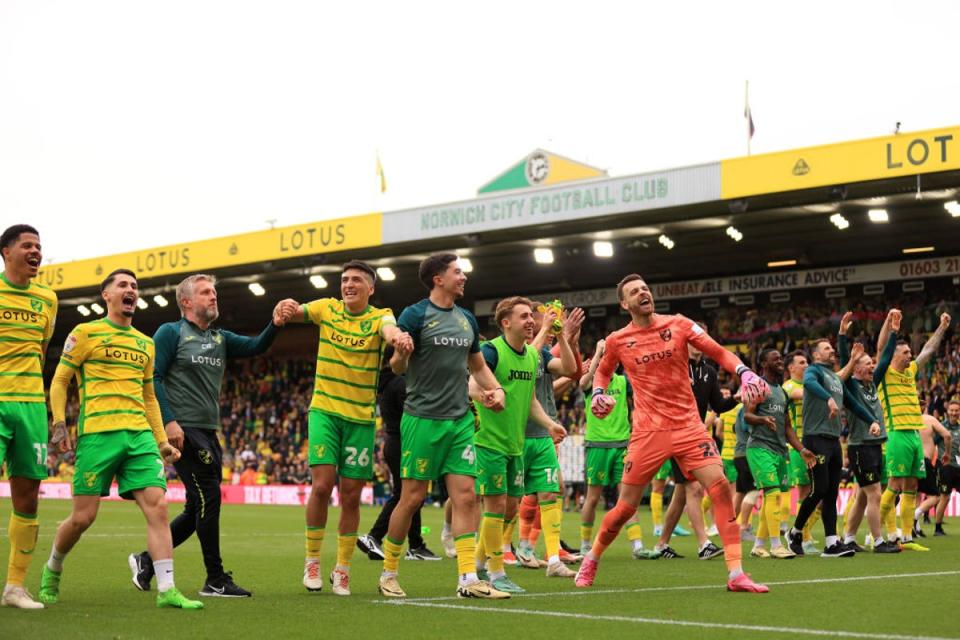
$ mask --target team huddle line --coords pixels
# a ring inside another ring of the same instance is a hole
[[[442,536],[448,555],[457,557],[456,597],[500,600],[525,591],[505,571],[517,562],[586,589],[595,583],[602,555],[625,528],[636,558],[678,557],[668,544],[686,502],[704,497],[723,547],[711,543],[701,520],[692,517],[702,559],[724,555],[729,592],[768,592],[742,570],[741,538],[755,539],[751,555],[786,559],[812,552],[809,525],[819,516],[825,531],[824,557],[846,557],[863,550],[855,543],[857,526],[865,515],[876,552],[927,550],[912,539],[918,487],[930,472],[923,459],[925,423],[917,402],[916,373],[935,353],[951,321],[948,314],[916,358],[898,336],[903,314],[891,309],[881,331],[876,360],[847,338],[852,314],[843,317],[836,353],[829,339],[817,340],[810,355],[763,349],[757,374],[685,316],[656,314],[652,292],[641,276],[631,273],[617,284],[617,296],[631,323],[599,342],[594,356],[584,363],[578,347],[584,311],[514,296],[500,300],[493,317],[500,335],[483,342],[475,316],[458,305],[467,279],[455,254],[434,254],[420,263],[419,276],[429,295],[398,315],[368,304],[376,286],[376,271],[360,260],[343,265],[340,298],[279,301],[262,333],[250,338],[219,328],[215,277],[190,275],[176,287],[181,319],[162,325],[151,339],[131,326],[139,296],[136,273],[120,268],[100,284],[107,316],[75,326],[67,337],[48,392],[53,425],[48,433],[42,370],[58,307],[55,292],[34,281],[42,258],[38,231],[20,224],[3,232],[2,305],[16,311],[16,321],[0,325],[0,368],[7,377],[0,398],[0,451],[12,480],[11,553],[3,605],[36,610],[58,602],[66,558],[97,517],[100,500],[116,480],[122,497],[135,501],[147,521],[147,549],[128,557],[134,585],[145,592],[157,578],[157,606],[201,610],[203,602],[185,597],[174,584],[173,549],[197,533],[207,574],[201,597],[250,597],[224,568],[219,545],[221,458],[218,397],[228,359],[263,354],[286,323],[311,323],[319,332],[315,385],[308,420],[312,486],[306,507],[304,588],[320,592],[327,577],[336,596],[351,595],[350,565],[357,546],[384,558],[378,590],[386,598],[406,598],[398,577],[404,539],[411,538],[407,557],[435,559],[419,538],[418,514],[431,483],[443,482],[449,497],[449,517]],[[567,435],[557,416],[555,395],[577,385],[591,394],[586,439],[587,494],[582,508],[580,553],[560,544],[562,480],[556,447]],[[36,600],[23,586],[38,533],[38,493],[48,446],[77,451],[71,515],[57,529]],[[377,524],[378,535],[358,536],[361,488],[372,478],[380,371],[386,362],[398,383],[391,420],[380,398],[396,492]],[[662,486],[670,473],[678,484],[656,547],[644,549],[635,512],[649,484],[662,512]],[[843,538],[836,533],[843,413],[849,430],[847,450],[859,487]],[[958,486],[960,403],[950,404],[948,425],[931,427],[943,443],[943,479]],[[334,568],[325,577],[320,566],[331,494],[336,485],[341,507]],[[164,462],[172,463],[186,488],[187,505],[171,523],[166,514]],[[789,510],[791,476],[800,488],[802,503],[783,544],[780,527]],[[605,487],[618,487],[618,500],[593,533],[596,509]],[[70,381],[75,379],[81,404],[77,425],[68,425],[65,412]],[[739,380],[736,396],[723,395],[710,359]],[[717,419],[725,428],[722,454],[707,427]],[[750,532],[750,515],[762,495],[760,529]],[[534,552],[535,531],[542,532],[547,553],[541,561]],[[510,541],[518,523],[522,538],[514,556]],[[892,517],[899,499],[903,535]]]

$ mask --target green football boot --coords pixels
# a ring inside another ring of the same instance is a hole
[[[45,604],[54,604],[58,602],[60,581],[62,572],[56,572],[52,570],[45,564],[44,564],[41,576],[41,583],[38,595],[40,601]]]
[[[156,603],[158,608],[202,609],[204,608],[204,603],[200,601],[187,599],[178,589],[174,587],[157,594]]]

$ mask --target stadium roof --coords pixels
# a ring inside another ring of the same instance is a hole
[[[950,215],[944,205],[960,198],[960,127],[943,129],[753,156],[704,165],[624,177],[607,177],[497,193],[461,202],[332,220],[44,267],[41,278],[59,290],[65,311],[79,303],[93,301],[102,275],[118,265],[136,269],[148,303],[154,294],[166,291],[172,303],[172,288],[187,273],[205,271],[217,274],[223,319],[239,329],[260,327],[277,298],[305,299],[338,294],[339,263],[355,256],[393,270],[397,280],[379,283],[375,303],[399,308],[425,294],[415,275],[419,261],[433,251],[451,250],[471,259],[474,268],[467,287],[468,301],[515,293],[555,292],[614,285],[624,273],[638,271],[652,283],[768,271],[768,262],[796,260],[796,269],[890,261],[904,258],[903,249],[933,247],[930,256],[960,255],[960,218]],[[176,314],[149,304],[136,321],[145,331]],[[613,257],[595,257],[592,244],[598,240],[612,243]],[[535,248],[552,248],[553,264],[534,263]],[[885,209],[888,222],[871,222],[870,209]],[[315,289],[307,278],[323,274],[329,285]],[[261,283],[267,294],[257,298],[247,288],[253,282]],[[60,328],[73,326],[66,314]]]

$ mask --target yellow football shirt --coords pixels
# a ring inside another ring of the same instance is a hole
[[[895,371],[892,367],[888,368],[879,387],[879,398],[885,414],[885,423],[888,430],[920,430],[923,426],[922,413],[920,407],[916,381],[918,370],[917,362],[913,361],[902,373]]]
[[[63,368],[69,369],[76,378],[79,393],[80,409],[77,427],[78,435],[121,430],[151,430],[148,414],[155,406],[147,406],[146,399],[156,405],[153,389],[154,357],[154,340],[132,327],[123,327],[112,322],[107,317],[93,321],[77,325],[67,338],[55,378],[64,376]]]
[[[781,385],[787,395],[788,401],[788,409],[792,426],[795,431],[798,438],[802,438],[803,432],[803,405],[802,400],[796,401],[790,399],[790,394],[797,388],[803,388],[802,382],[794,381],[791,377]]]
[[[722,423],[723,431],[723,444],[721,452],[721,459],[726,460],[733,460],[735,456],[736,437],[735,428],[736,419],[739,412],[743,405],[739,403],[731,410],[721,414],[719,417]]]
[[[44,357],[48,343],[53,333],[58,304],[56,294],[46,286],[33,282],[24,287],[11,283],[4,274],[0,274],[0,402],[25,402],[44,403],[45,399],[42,375]]]
[[[324,298],[302,305],[304,320],[319,326],[319,341],[314,394],[311,408],[339,416],[350,421],[368,424],[374,424],[377,387],[384,345],[380,332],[383,326],[397,324],[392,311],[369,306],[358,314],[351,314],[342,301],[334,298]]]

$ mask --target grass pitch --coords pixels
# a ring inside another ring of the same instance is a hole
[[[38,640],[49,638],[318,638],[524,638],[645,637],[662,638],[826,637],[835,638],[960,638],[960,627],[952,607],[960,588],[960,526],[947,522],[948,537],[923,539],[930,553],[905,552],[897,555],[862,554],[852,559],[799,558],[787,561],[745,559],[746,570],[772,587],[767,595],[726,593],[723,560],[698,561],[692,538],[675,538],[675,548],[687,558],[674,560],[633,561],[624,536],[604,556],[594,588],[578,591],[570,581],[544,577],[543,572],[513,568],[509,575],[529,593],[498,604],[455,598],[456,561],[401,562],[400,581],[410,598],[404,603],[386,602],[376,593],[380,564],[355,554],[350,599],[333,596],[328,587],[320,594],[309,594],[302,588],[303,510],[281,506],[223,506],[222,548],[227,570],[232,570],[238,583],[254,592],[253,599],[205,599],[205,611],[156,610],[155,591],[141,594],[132,586],[126,555],[146,548],[143,518],[133,504],[104,502],[98,520],[66,560],[59,603],[37,612],[0,608],[0,639]],[[40,541],[26,586],[36,595],[41,564],[49,554],[56,523],[68,514],[69,501],[42,502]],[[175,551],[176,585],[194,598],[204,579],[199,543],[193,538]],[[440,554],[441,509],[424,508],[424,524],[430,528],[427,543]],[[323,564],[325,575],[334,563],[337,510],[332,510]],[[565,513],[563,538],[572,543],[579,537],[577,514]],[[654,544],[647,507],[640,509],[646,544]],[[369,527],[379,510],[363,507],[361,533]],[[6,523],[11,506],[7,499],[0,506],[0,522]],[[7,552],[6,530],[3,526],[2,558]],[[171,505],[171,516],[179,512],[180,505]]]

